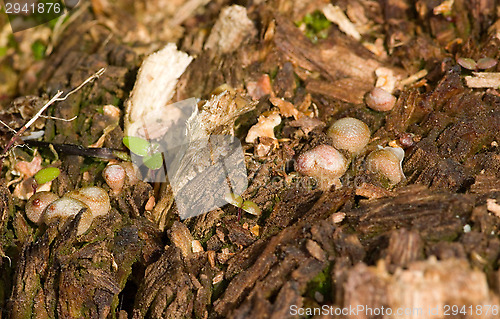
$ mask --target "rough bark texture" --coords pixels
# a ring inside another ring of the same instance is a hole
[[[253,28],[238,31],[245,35],[238,47],[224,45],[224,50],[213,49],[218,39],[213,35],[209,48],[203,45],[222,10],[233,2],[221,0],[204,2],[191,15],[155,35],[159,20],[138,4],[93,1],[67,26],[38,74],[36,84],[23,84],[19,93],[51,96],[58,90],[70,90],[103,66],[107,72],[98,80],[48,110],[51,116],[77,119],[71,122],[46,119],[44,126],[46,142],[88,146],[96,142],[112,121],[102,113],[102,106],[111,104],[123,109],[143,57],[171,40],[182,50],[196,56],[178,82],[174,102],[195,96],[206,100],[219,85],[228,84],[238,94],[257,101],[255,109],[236,120],[236,134],[242,141],[260,114],[275,109],[269,97],[284,98],[305,114],[316,115],[316,122],[284,117],[275,131],[280,146],[261,157],[256,145],[243,143],[250,186],[242,196],[258,205],[264,213],[259,217],[243,214],[240,221],[237,208],[231,205],[179,222],[169,186],[140,182],[113,196],[111,213],[98,219],[84,236],[76,236],[77,217],[63,229],[34,225],[24,217],[24,201],[11,196],[15,183],[0,188],[0,306],[5,316],[15,318],[291,318],[290,305],[312,308],[324,305],[340,308],[360,304],[373,307],[424,307],[500,304],[499,239],[500,216],[487,207],[487,199],[500,203],[500,95],[497,89],[471,89],[463,79],[470,73],[455,62],[457,57],[500,59],[500,24],[497,1],[455,0],[450,17],[432,14],[439,1],[333,1],[349,16],[371,31],[361,34],[364,42],[382,41],[384,54],[377,55],[330,24],[323,40],[319,35],[315,44],[296,23],[329,2],[280,0],[243,2]],[[365,151],[353,158],[340,188],[320,191],[313,180],[295,173],[292,162],[298,155],[320,144],[332,144],[325,127],[345,116],[357,117],[369,126],[373,136]],[[62,153],[56,161],[49,149],[39,151],[63,171],[50,187],[59,195],[84,185],[105,185],[101,172],[106,162]],[[376,83],[375,69],[386,66],[402,79],[425,68],[429,73],[423,79],[395,90],[397,101],[391,112],[376,112],[364,105],[364,96]],[[367,170],[364,159],[369,152],[392,141],[403,146],[405,181],[393,187]],[[26,121],[19,105],[34,106],[37,102],[27,97],[16,104],[1,103],[0,119],[17,129]],[[122,148],[122,122],[105,137],[103,147]],[[7,158],[1,175],[5,183],[12,180],[13,157]],[[144,207],[152,194],[156,197],[156,209],[147,212]],[[433,286],[438,293],[432,298],[425,286]],[[2,144],[11,134],[2,126]],[[130,12],[126,5],[141,7],[142,11]],[[30,151],[15,150],[22,159]],[[375,314],[348,318],[379,318]],[[462,318],[481,317],[470,312]],[[487,72],[500,72],[498,64]],[[410,300],[422,300],[422,304],[412,304]],[[444,318],[441,314],[424,318]]]

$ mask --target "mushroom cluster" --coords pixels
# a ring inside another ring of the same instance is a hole
[[[326,189],[333,185],[341,187],[340,179],[346,172],[350,162],[339,150],[343,150],[354,156],[360,153],[368,143],[370,139],[370,131],[367,125],[363,122],[355,118],[347,117],[338,120],[331,125],[326,134],[332,139],[333,147],[329,145],[320,145],[315,148],[304,153],[299,156],[296,163],[296,170],[300,173],[317,179],[320,183],[320,189]]]
[[[77,235],[81,235],[87,231],[91,225],[94,218],[108,213],[110,209],[110,200],[106,191],[99,187],[91,186],[68,192],[61,199],[54,193],[46,191],[35,193],[28,201],[25,208],[28,219],[38,225],[44,223],[48,225],[54,222],[59,222],[59,229],[62,229],[66,221],[75,217],[78,213],[83,212],[78,226]]]
[[[346,172],[350,162],[339,150],[342,150],[352,158],[359,154],[363,151],[370,140],[371,133],[369,127],[363,122],[354,118],[347,117],[338,120],[331,125],[326,134],[332,139],[333,147],[329,145],[320,145],[300,155],[297,160],[295,167],[296,171],[304,175],[312,177],[320,181],[320,189],[326,189],[333,185],[341,187],[340,179]],[[366,157],[366,166],[368,170],[383,179],[388,180],[390,185],[394,185],[399,183],[405,179],[402,169],[402,163],[404,156],[403,148],[395,147],[380,148],[372,152]]]

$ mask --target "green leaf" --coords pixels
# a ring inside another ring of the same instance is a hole
[[[458,64],[464,68],[471,70],[475,70],[477,67],[477,62],[470,58],[458,58],[457,61]]]
[[[147,156],[150,145],[150,143],[146,140],[138,137],[130,136],[125,136],[123,139],[123,144],[133,153],[140,156]]]
[[[242,206],[243,202],[243,201],[242,197],[234,193],[229,193],[225,195],[224,199],[229,203],[239,208]]]
[[[144,156],[143,161],[144,159],[144,164],[149,168],[153,170],[159,169],[163,164],[163,159],[161,151],[150,156],[148,155]]]
[[[55,167],[48,167],[43,169],[42,169],[35,174],[34,177],[38,185],[40,185],[51,181],[58,177],[60,173],[59,169]]]
[[[244,201],[242,206],[241,207],[243,210],[249,213],[257,216],[261,214],[261,210],[254,202],[250,201]]]

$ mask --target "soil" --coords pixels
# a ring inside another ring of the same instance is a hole
[[[455,318],[497,318],[500,305],[500,146],[500,81],[481,87],[470,87],[466,79],[481,71],[498,75],[500,64],[484,70],[465,68],[459,58],[500,60],[500,14],[498,1],[457,0],[440,14],[436,8],[442,1],[369,0],[333,1],[361,33],[360,41],[345,33],[343,27],[328,21],[321,12],[329,2],[324,0],[174,1],[133,2],[97,0],[78,6],[61,28],[47,30],[53,37],[40,36],[37,28],[14,34],[18,42],[31,44],[36,38],[47,45],[44,58],[34,59],[22,44],[0,57],[4,85],[0,87],[0,119],[17,131],[57,90],[70,91],[102,67],[107,71],[98,79],[47,110],[46,115],[73,121],[42,117],[26,133],[44,129],[39,146],[15,147],[3,158],[0,193],[0,318],[295,318],[290,306],[309,311],[325,306],[333,312],[359,305],[374,308],[439,308],[438,314],[426,313],[417,318],[444,318],[454,304],[464,311]],[[89,148],[127,151],[122,143],[124,110],[143,58],[171,42],[195,58],[177,82],[173,103],[193,97],[209,102],[222,84],[231,88],[231,100],[243,101],[248,110],[221,130],[234,131],[244,147],[249,186],[241,197],[256,204],[263,212],[257,217],[229,205],[181,221],[169,183],[128,183],[118,194],[110,191],[111,207],[110,213],[97,219],[85,234],[77,236],[77,227],[81,214],[61,228],[54,224],[38,226],[27,219],[24,209],[30,188],[19,186],[31,177],[19,172],[18,162],[30,162],[39,154],[43,164],[57,167],[62,171],[49,187],[58,196],[90,184],[108,189],[101,172],[111,159],[66,150],[59,145],[69,144]],[[366,149],[351,158],[349,169],[341,179],[341,186],[320,187],[315,179],[296,173],[294,163],[299,155],[321,144],[333,144],[325,131],[335,120],[350,116],[366,122],[372,134]],[[390,145],[403,147],[405,153],[402,168],[406,178],[395,186],[367,169],[365,159],[371,151]],[[389,69],[397,80],[411,79],[393,89],[398,101],[392,110],[380,113],[367,107],[364,96],[375,86],[380,68]],[[281,122],[274,130],[275,137],[262,136],[253,143],[244,142],[250,128],[272,112],[280,114]],[[234,5],[243,7],[252,24],[233,22],[214,28],[226,7]],[[394,314],[372,314],[364,312],[342,316],[338,311],[334,318],[403,318]],[[5,147],[14,134],[1,126],[0,146]],[[111,104],[120,110],[119,123],[102,109]],[[478,313],[475,308],[492,304],[490,313]],[[302,313],[300,317],[328,317],[325,313]],[[148,207],[153,196],[155,208]]]

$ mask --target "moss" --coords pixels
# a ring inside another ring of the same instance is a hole
[[[45,57],[46,47],[46,46],[42,41],[38,40],[32,44],[31,49],[35,60],[41,60]]]
[[[307,285],[307,289],[305,295],[315,300],[316,291],[320,293],[325,297],[325,300],[330,300],[331,298],[332,283],[330,274],[332,265],[328,264],[325,268],[314,277]]]
[[[319,40],[317,39],[322,39],[326,38],[328,34],[328,30],[331,24],[331,23],[320,11],[316,11],[312,13],[305,15],[303,19],[295,23],[297,27],[304,29],[305,34],[314,44]]]

